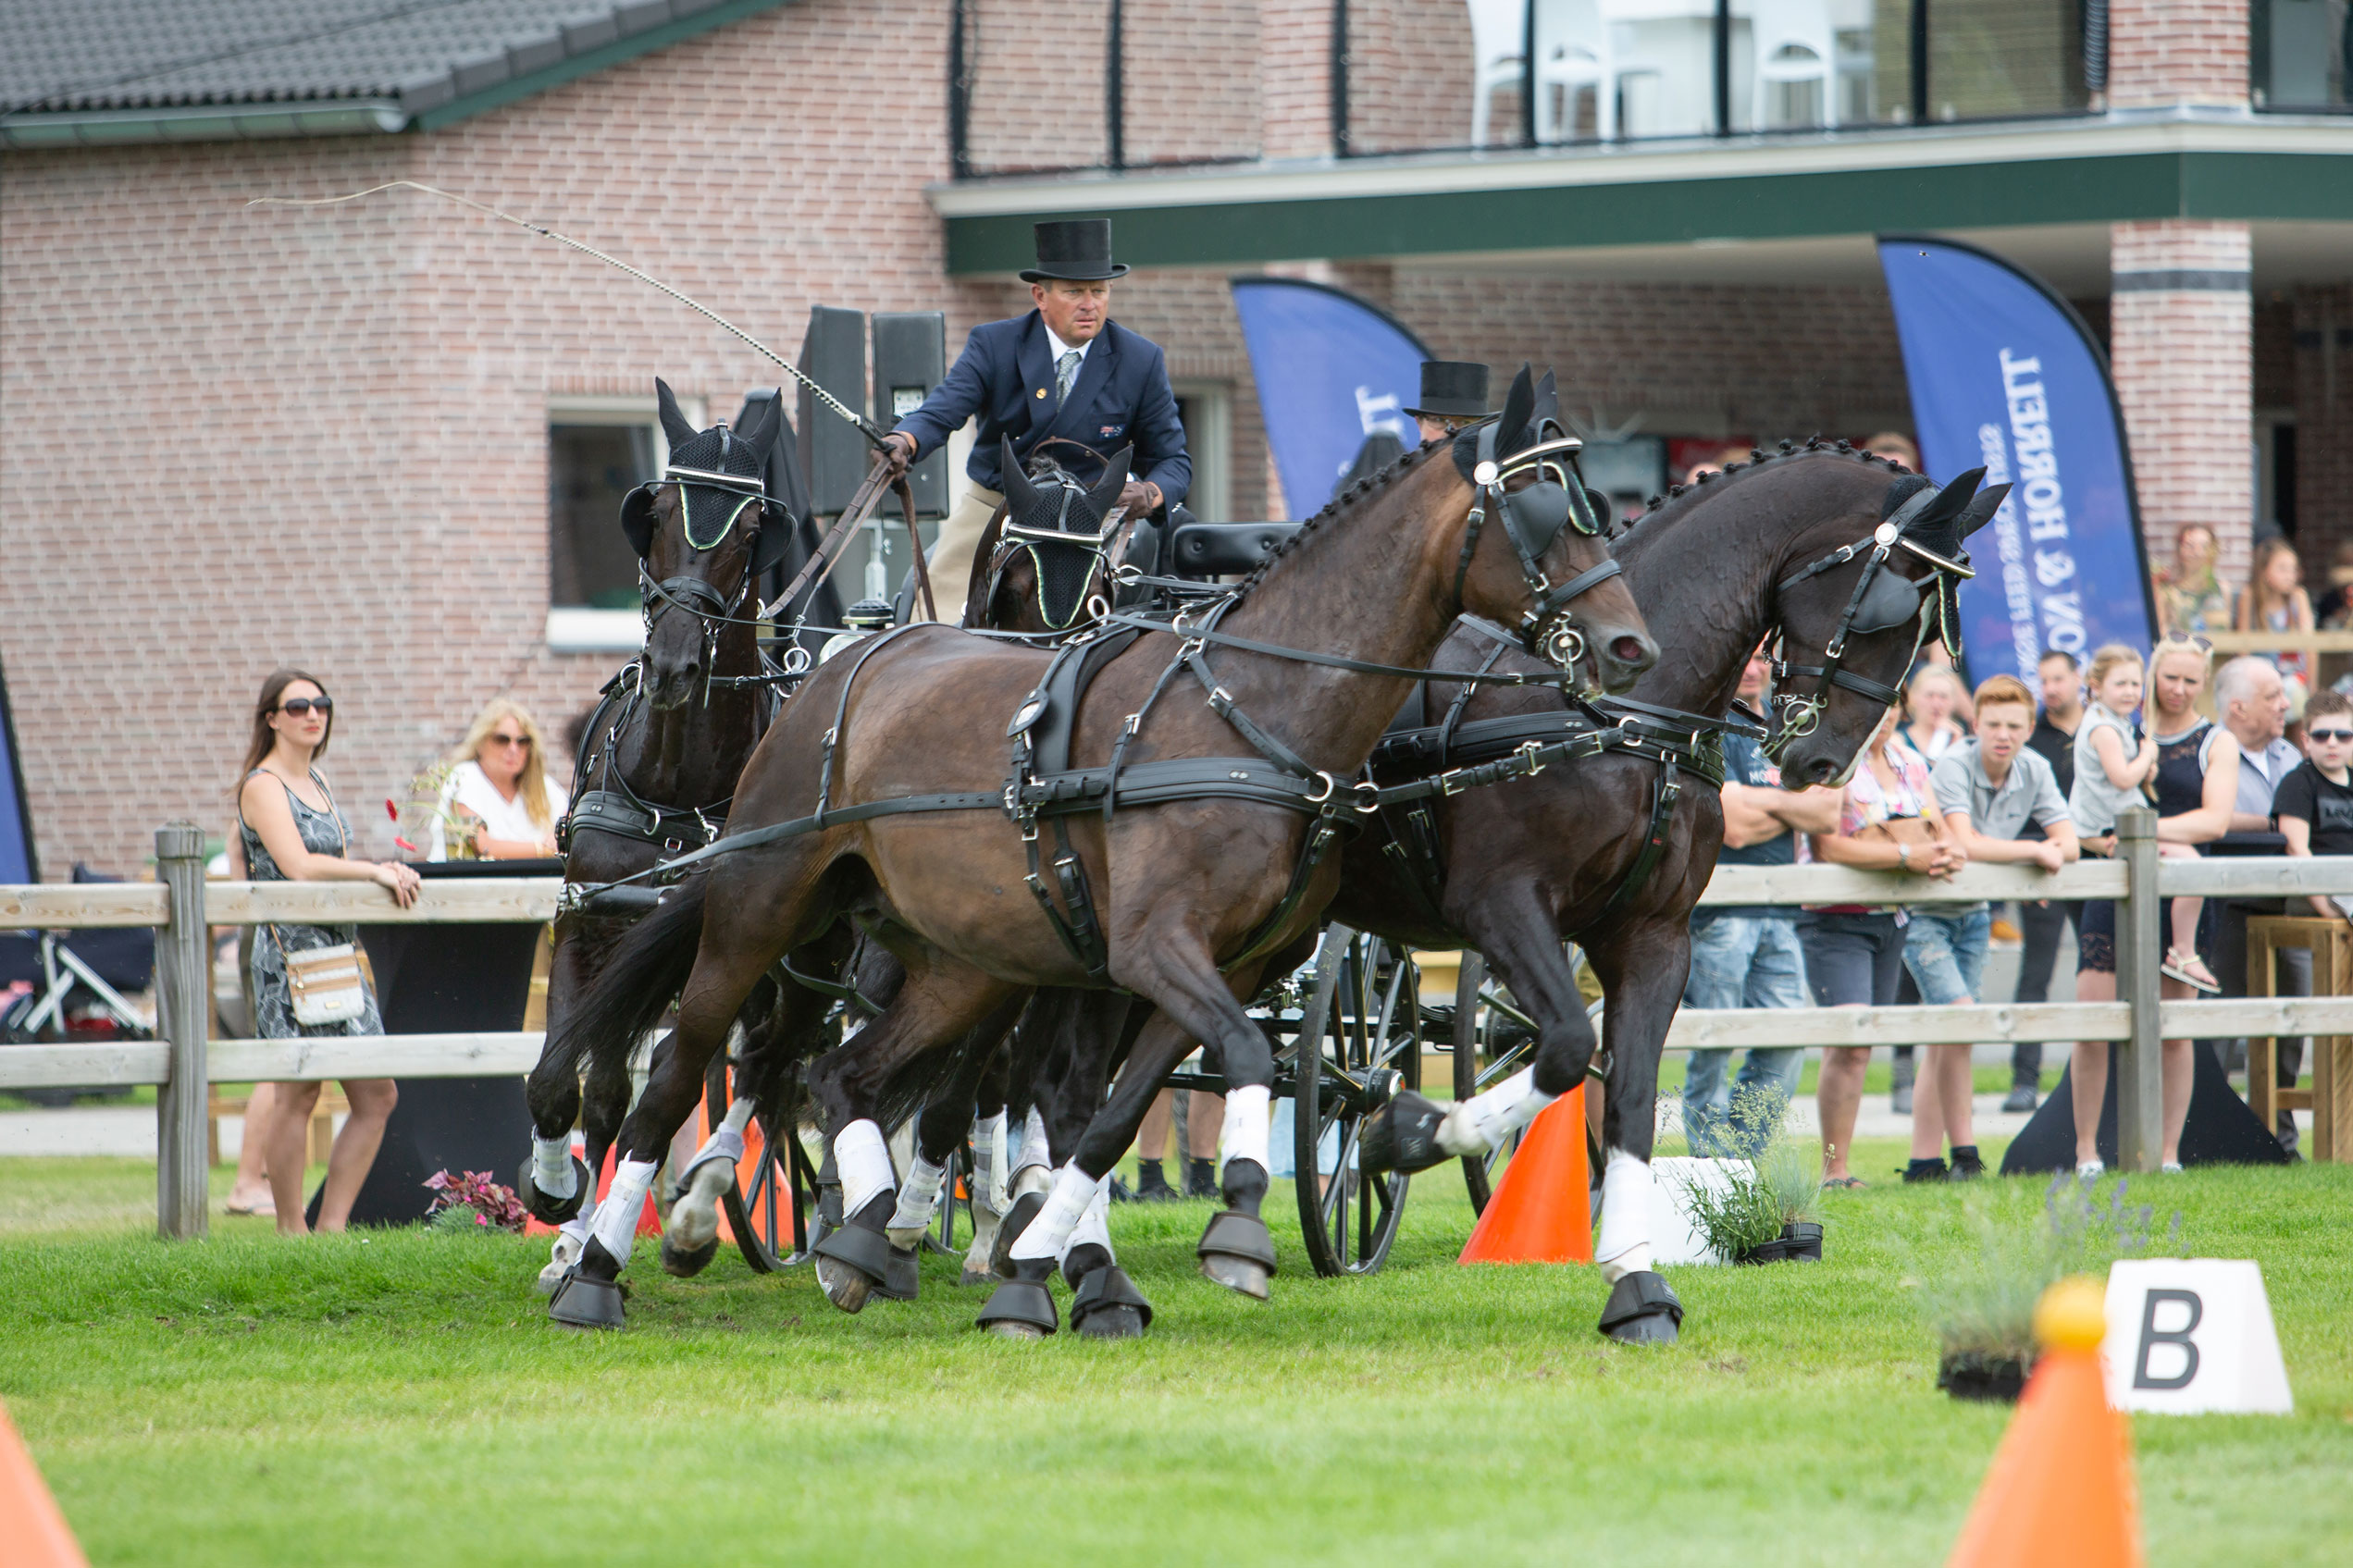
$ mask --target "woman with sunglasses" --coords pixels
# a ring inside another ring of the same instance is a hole
[[[452,758],[455,765],[441,793],[442,815],[436,820],[431,858],[447,858],[447,818],[454,814],[472,822],[470,844],[478,858],[497,859],[544,858],[558,854],[553,826],[568,804],[565,791],[547,772],[544,742],[528,711],[509,698],[494,698],[477,716]]]
[[[252,735],[238,793],[240,837],[250,880],[375,882],[403,907],[415,903],[421,880],[410,867],[349,858],[350,826],[316,766],[331,735],[333,704],[317,680],[302,672],[279,669],[266,680],[254,710]],[[250,972],[257,1033],[265,1039],[382,1033],[377,1001],[363,965],[359,1016],[335,1022],[304,1025],[296,1017],[286,956],[358,942],[353,925],[327,927],[275,922],[254,927]],[[341,1231],[375,1158],[397,1096],[392,1080],[343,1080],[352,1112],[333,1145],[319,1213],[319,1229]],[[321,1085],[309,1080],[274,1085],[266,1125],[260,1128],[278,1231],[289,1235],[307,1234],[303,1191],[308,1125]]]

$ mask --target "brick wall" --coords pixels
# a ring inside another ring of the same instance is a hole
[[[1472,127],[1474,54],[1468,8],[1461,6],[1431,6],[1421,0],[1351,0],[1348,9],[1348,120],[1351,149],[1358,153],[1468,145]],[[1490,141],[1517,142],[1517,91],[1497,93]]]
[[[1184,5],[1129,5],[1123,8],[1125,155],[1130,167],[1158,162],[1218,160],[1257,157],[1260,149],[1262,41],[1259,0],[1192,0]]]
[[[1108,155],[1104,87],[1108,51],[1108,0],[967,0],[972,8],[967,61],[972,83],[967,130],[969,156],[975,171],[998,172],[1100,167]],[[931,91],[939,74],[934,63],[944,59],[947,34],[946,6],[925,5],[923,9],[938,17],[936,30],[895,31],[878,17],[869,37],[891,42],[902,79],[925,79],[919,93]],[[911,120],[925,128],[939,121]]]
[[[2171,561],[2177,530],[2194,522],[2215,529],[2221,551],[2219,569],[2225,580],[2243,579],[2248,564],[2253,496],[2248,444],[2252,414],[2251,302],[2247,289],[2133,289],[2124,280],[2134,274],[2188,272],[2248,273],[2252,254],[2247,226],[2181,219],[2112,225],[2112,275],[2120,280],[2111,301],[2112,368],[2127,430],[2146,541],[2152,562]]]
[[[1331,105],[1331,11],[1329,0],[1262,0],[1260,28],[1261,155],[1272,159],[1329,156],[1332,152]]]
[[[2114,107],[2136,107],[2182,103],[2244,106],[2248,102],[2248,0],[2116,0],[2110,7],[2109,103]]]

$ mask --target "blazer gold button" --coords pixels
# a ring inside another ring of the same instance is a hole
[[[1038,399],[1045,399],[1047,395],[1046,389],[1042,388],[1036,390],[1035,395]]]

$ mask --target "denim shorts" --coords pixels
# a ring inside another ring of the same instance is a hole
[[[1978,996],[1989,936],[1990,912],[1983,907],[1966,915],[1945,915],[1914,911],[1906,929],[1903,959],[1926,1004],[1943,1006]]]

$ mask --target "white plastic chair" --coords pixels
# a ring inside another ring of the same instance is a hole
[[[1827,0],[1752,0],[1752,34],[1754,64],[1751,104],[1752,129],[1765,130],[1770,85],[1816,83],[1822,105],[1819,125],[1833,130],[1839,124],[1838,67],[1835,33]]]
[[[1467,0],[1473,34],[1474,60],[1474,102],[1471,140],[1474,146],[1486,146],[1489,142],[1492,94],[1501,87],[1519,87],[1523,74],[1524,16],[1526,0]]]
[[[1539,142],[1564,141],[1573,121],[1576,94],[1590,87],[1595,93],[1597,135],[1605,142],[1619,136],[1618,102],[1620,85],[1628,77],[1661,74],[1657,64],[1628,57],[1622,49],[1630,43],[1631,26],[1609,19],[1600,0],[1533,0],[1537,5],[1536,132]],[[1562,106],[1554,110],[1552,88],[1564,89]]]

